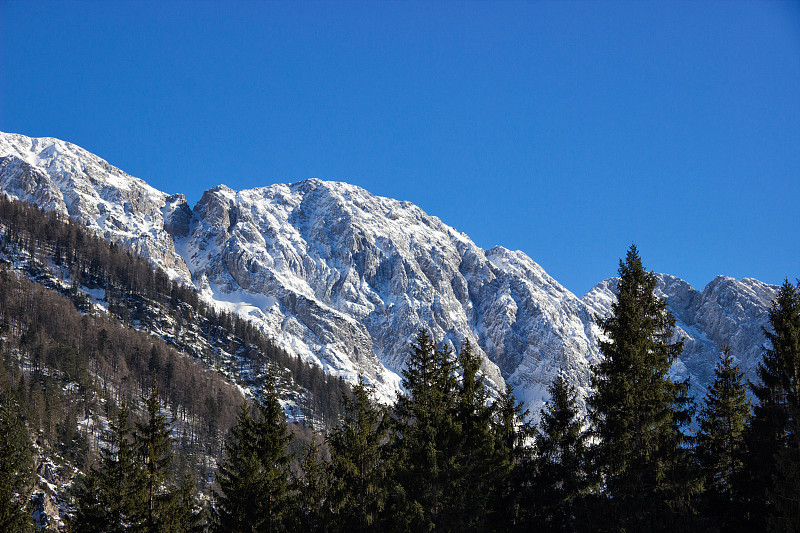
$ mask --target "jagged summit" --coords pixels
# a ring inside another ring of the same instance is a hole
[[[0,134],[0,184],[5,194],[64,212],[104,235],[150,258],[173,276],[194,284],[206,299],[250,318],[286,349],[350,381],[362,373],[385,401],[393,400],[407,352],[420,327],[457,350],[468,340],[482,357],[485,375],[496,390],[509,383],[534,412],[547,397],[547,384],[562,367],[579,390],[588,391],[589,364],[598,357],[596,317],[608,314],[617,281],[605,280],[580,299],[564,288],[527,255],[498,246],[486,251],[477,246],[468,237],[408,202],[376,196],[355,185],[314,179],[237,191],[223,185],[207,190],[191,210],[182,194],[166,195],[74,145],[53,139],[33,139],[19,135]],[[777,288],[752,279],[715,278],[700,292],[679,278],[660,273],[658,289],[678,319],[679,335],[687,340],[683,358],[672,371],[705,387],[723,344],[730,345],[745,369],[751,372],[760,356],[766,310]]]

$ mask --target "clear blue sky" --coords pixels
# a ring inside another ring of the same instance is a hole
[[[613,275],[630,242],[637,243],[647,268],[678,275],[700,289],[717,274],[755,277],[774,284],[800,276],[800,3],[796,2],[254,2],[49,2],[0,0],[0,131],[56,137],[78,144],[166,192],[184,192],[192,205],[206,189],[221,183],[240,189],[314,177],[351,182],[379,195],[412,201],[488,248],[496,244],[525,252],[578,296],[602,279]]]

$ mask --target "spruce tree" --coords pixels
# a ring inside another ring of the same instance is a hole
[[[456,391],[455,417],[460,435],[456,458],[456,473],[452,488],[454,496],[454,503],[449,521],[451,527],[460,531],[486,531],[491,506],[492,493],[499,482],[494,467],[495,442],[491,429],[493,410],[488,402],[489,392],[480,371],[481,359],[472,349],[471,344],[467,341],[457,356],[461,372],[461,380]]]
[[[766,349],[757,370],[759,382],[751,385],[751,389],[757,400],[746,436],[748,456],[746,465],[747,475],[745,484],[750,524],[754,526],[767,522],[774,531],[797,530],[800,519],[800,431],[799,423],[800,407],[800,283],[794,287],[787,280],[781,287],[769,312],[770,328],[764,330],[771,347]]]
[[[575,531],[576,508],[580,505],[581,498],[587,494],[591,485],[586,466],[586,445],[587,435],[583,428],[583,422],[579,414],[576,391],[566,380],[562,370],[548,388],[550,399],[542,411],[539,428],[535,444],[535,476],[534,481],[536,500],[536,524],[545,531]]]
[[[635,530],[677,527],[686,516],[688,481],[681,467],[687,463],[682,427],[691,420],[691,406],[687,397],[688,382],[674,383],[669,375],[670,367],[682,351],[682,342],[671,343],[675,321],[665,302],[654,295],[657,280],[655,275],[645,270],[635,246],[631,246],[624,261],[620,261],[617,301],[613,303],[611,315],[600,321],[606,339],[599,342],[603,357],[592,369],[592,385],[595,393],[588,398],[589,416],[597,443],[594,449],[595,467],[602,478],[614,526],[627,530]]]
[[[343,395],[343,410],[339,426],[333,429],[328,437],[331,454],[330,464],[332,483],[330,492],[331,506],[338,531],[375,531],[380,529],[380,519],[385,507],[387,498],[387,467],[385,444],[388,437],[387,427],[384,422],[385,411],[375,404],[371,391],[360,376],[358,384],[353,387],[351,396]]]
[[[293,486],[296,493],[295,502],[295,515],[292,530],[313,533],[333,530],[332,517],[330,513],[330,491],[331,477],[329,472],[328,465],[320,455],[320,448],[316,442],[312,441],[306,448],[300,463],[301,474],[294,476]]]
[[[255,437],[255,421],[248,405],[245,401],[238,412],[236,421],[225,443],[225,460],[218,466],[217,477],[221,492],[215,494],[215,520],[216,530],[220,532],[242,533],[256,531],[255,526],[258,522],[258,505],[257,492],[259,488],[260,465],[254,449]]]
[[[149,396],[145,400],[147,415],[147,421],[137,424],[137,431],[135,435],[138,457],[141,462],[143,487],[142,493],[144,513],[143,521],[144,529],[149,533],[154,533],[166,531],[176,512],[174,486],[170,483],[172,458],[170,425],[162,413],[156,380],[154,379]]]
[[[292,505],[289,483],[289,467],[292,459],[287,447],[292,437],[288,432],[285,414],[280,404],[274,385],[274,377],[269,375],[263,403],[256,403],[255,417],[245,403],[240,410],[225,446],[226,458],[219,468],[217,476],[221,491],[216,495],[215,518],[215,530],[227,532],[274,532],[286,530],[291,518]]]
[[[451,352],[446,349],[438,349],[426,331],[421,331],[406,363],[402,384],[407,394],[399,394],[394,411],[394,421],[396,476],[398,485],[393,492],[393,527],[402,530],[429,531],[435,528],[450,511],[450,499],[454,496],[450,490],[455,471],[455,448],[460,437],[453,412],[456,386]]]
[[[127,404],[123,403],[118,409],[114,420],[109,423],[109,429],[106,435],[107,444],[100,449],[100,462],[97,468],[92,468],[78,487],[76,498],[76,514],[74,525],[76,531],[102,531],[110,533],[122,532],[139,526],[144,523],[146,514],[143,472],[136,458]]]
[[[259,522],[263,527],[262,531],[276,532],[285,530],[293,504],[289,485],[290,477],[290,465],[293,458],[288,449],[293,437],[289,432],[284,410],[280,404],[275,386],[275,377],[270,374],[263,403],[257,403],[257,414],[254,426],[256,437],[254,445],[261,472],[259,501],[260,513]]]
[[[745,457],[744,442],[744,429],[751,412],[751,408],[743,378],[744,374],[735,363],[729,348],[724,346],[722,355],[715,369],[715,379],[709,388],[698,416],[699,430],[696,441],[695,452],[704,486],[706,506],[705,513],[724,530],[736,529],[741,523],[739,516],[741,505],[736,501],[737,495],[736,485],[741,477]]]
[[[532,492],[531,481],[533,475],[532,450],[529,444],[535,433],[535,429],[526,420],[530,414],[515,397],[508,384],[493,405],[493,415],[491,430],[494,442],[493,467],[493,488],[490,494],[489,530],[506,531],[526,530],[530,520],[530,512],[538,505]]]
[[[0,532],[21,532],[33,530],[30,516],[26,511],[24,505],[31,475],[32,459],[30,438],[23,424],[18,415],[19,408],[0,393]]]

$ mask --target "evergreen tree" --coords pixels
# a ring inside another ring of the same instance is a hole
[[[491,429],[494,442],[493,475],[493,489],[490,495],[489,529],[496,531],[504,531],[527,530],[530,512],[537,504],[531,490],[530,481],[533,475],[532,452],[529,442],[535,433],[534,428],[524,420],[530,415],[515,398],[510,387],[507,386],[494,404]]]
[[[215,495],[215,523],[217,531],[236,533],[258,531],[255,528],[258,523],[258,498],[260,467],[253,445],[256,439],[255,422],[249,407],[245,401],[238,412],[236,423],[232,428],[225,444],[225,461],[218,466],[217,478],[221,491]]]
[[[79,533],[104,533],[122,530],[120,528],[113,528],[110,518],[107,499],[104,492],[99,471],[92,467],[76,486],[76,512],[72,520],[70,530]]]
[[[758,401],[745,435],[748,450],[746,487],[750,525],[754,526],[768,522],[773,530],[780,531],[797,530],[800,519],[800,457],[800,374],[800,286],[792,286],[787,279],[781,287],[769,313],[771,331],[765,328],[765,334],[770,343],[757,370],[759,382],[750,386]]]
[[[741,476],[744,457],[744,429],[751,410],[743,378],[744,374],[735,363],[729,348],[725,346],[722,356],[715,369],[715,379],[709,388],[703,405],[698,416],[699,428],[695,452],[704,484],[706,507],[706,513],[727,532],[741,525],[739,515],[741,508],[740,502],[736,502],[736,490],[735,485]]]
[[[112,533],[127,531],[143,523],[146,515],[142,469],[136,459],[127,405],[123,404],[117,411],[115,420],[109,423],[109,429],[106,436],[107,446],[100,448],[100,463],[98,469],[92,468],[79,486],[76,497],[76,514],[74,525],[75,531],[101,531]]]
[[[387,465],[384,446],[388,438],[387,427],[384,423],[384,410],[375,405],[371,391],[360,376],[358,384],[353,387],[351,396],[343,396],[343,412],[340,418],[340,425],[332,430],[328,438],[331,454],[330,466],[333,480],[330,493],[331,503],[339,531],[379,531],[379,520],[387,501]]]
[[[329,503],[331,478],[329,472],[328,465],[320,456],[319,446],[313,440],[306,448],[300,463],[301,474],[294,477],[294,487],[296,492],[295,503],[295,514],[293,530],[311,533],[333,530]]]
[[[454,416],[454,405],[456,385],[451,352],[446,349],[437,349],[433,341],[425,331],[418,334],[417,343],[412,349],[403,372],[402,384],[407,394],[399,394],[394,410],[395,462],[398,485],[393,492],[393,527],[402,530],[429,531],[433,529],[449,515],[452,495],[450,490],[455,472],[455,451],[460,435]]]
[[[293,437],[288,431],[285,413],[278,399],[274,376],[269,375],[264,402],[257,404],[257,411],[259,415],[256,419],[254,427],[256,433],[255,452],[259,462],[261,478],[260,483],[259,503],[261,531],[275,532],[284,530],[293,504],[289,484],[292,455],[288,452],[288,447]]]
[[[631,245],[625,261],[620,262],[617,302],[612,303],[612,315],[600,321],[607,340],[599,341],[603,358],[592,370],[593,395],[588,399],[589,415],[597,442],[594,452],[595,466],[602,477],[614,526],[627,530],[676,528],[686,514],[688,479],[681,466],[687,464],[682,427],[691,420],[691,404],[687,397],[689,382],[675,383],[669,377],[669,368],[682,351],[682,342],[671,343],[675,321],[664,301],[655,296],[656,276],[644,269],[636,247]]]
[[[577,393],[560,372],[549,386],[550,400],[541,412],[540,426],[535,445],[535,478],[533,482],[535,486],[537,525],[547,531],[572,531],[576,529],[575,519],[576,511],[582,497],[588,493],[590,486],[586,465],[586,445],[587,435],[584,431],[577,404]]]
[[[270,374],[263,404],[257,403],[257,416],[253,416],[247,405],[243,405],[226,444],[226,459],[220,466],[217,475],[221,490],[216,496],[215,523],[217,531],[232,532],[276,532],[285,530],[290,518],[291,505],[289,485],[289,467],[292,459],[287,450],[291,437],[287,430],[286,418],[274,387],[274,379]]]
[[[448,521],[453,529],[461,531],[486,531],[491,505],[492,492],[498,481],[493,463],[495,451],[495,441],[491,429],[493,410],[488,401],[489,393],[480,371],[481,358],[473,351],[468,341],[457,356],[462,375],[461,380],[456,392],[455,418],[461,435],[456,457],[456,477],[451,487],[454,498],[451,515]]]
[[[30,479],[32,462],[31,447],[29,436],[18,416],[19,409],[8,400],[0,392],[0,533],[23,532],[32,530],[32,524],[30,516],[26,511],[24,505]]]
[[[143,489],[142,493],[144,512],[143,522],[144,530],[150,533],[164,532],[168,530],[176,513],[175,490],[170,483],[172,456],[170,448],[171,440],[170,428],[165,416],[161,413],[157,382],[154,378],[150,394],[145,401],[147,412],[147,421],[138,425],[135,438],[139,460],[143,467],[142,474]]]

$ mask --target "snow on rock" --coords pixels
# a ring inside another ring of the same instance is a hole
[[[140,179],[132,177],[93,154],[70,143],[51,138],[33,138],[14,134],[0,133],[0,188],[10,197],[36,204],[45,209],[68,215],[106,238],[150,259],[178,279],[189,280],[190,275],[182,258],[175,252],[172,237],[165,228],[164,208],[168,206],[168,198],[174,204],[177,199],[155,189]]]
[[[0,132],[0,184],[4,193],[69,215],[107,238],[146,256],[176,279],[193,283],[204,298],[252,320],[285,349],[352,382],[361,373],[386,402],[400,389],[400,373],[420,327],[457,351],[468,341],[483,358],[483,371],[492,388],[499,391],[507,382],[534,413],[547,399],[547,386],[561,368],[582,393],[588,392],[590,365],[600,356],[596,341],[601,333],[595,317],[607,316],[615,298],[616,280],[605,280],[580,299],[564,288],[524,253],[499,247],[484,251],[467,237],[410,203],[375,196],[356,186],[314,179],[241,191],[222,185],[207,191],[191,210],[182,194],[166,195],[73,144],[49,138],[36,139]],[[736,280],[719,276],[700,293],[679,278],[659,273],[658,290],[678,319],[676,337],[685,339],[684,354],[672,370],[676,378],[690,377],[701,392],[707,386],[723,344],[729,344],[751,379],[761,353],[768,306],[777,288],[752,279]]]
[[[690,378],[696,400],[701,401],[705,391],[713,380],[714,370],[724,346],[728,346],[744,372],[746,379],[757,381],[755,370],[763,354],[762,350],[765,340],[762,329],[768,326],[768,310],[779,288],[750,278],[739,280],[719,275],[707,285],[703,291],[698,291],[679,278],[665,274],[657,274],[656,294],[666,300],[670,310],[676,318],[675,340],[684,340],[683,351],[679,361],[673,366],[672,377],[676,379]],[[610,313],[618,280],[614,278],[602,281],[581,299],[595,316],[604,317]]]

